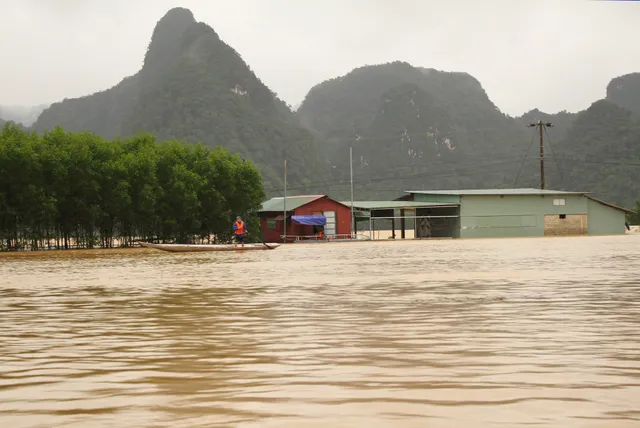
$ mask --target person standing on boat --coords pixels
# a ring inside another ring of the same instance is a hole
[[[233,226],[235,237],[235,247],[237,248],[238,243],[241,243],[241,247],[244,248],[244,240],[246,232],[246,228],[245,225],[240,216],[237,216],[236,222],[235,222]]]

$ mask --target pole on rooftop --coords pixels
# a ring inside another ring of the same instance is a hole
[[[286,157],[284,160],[284,188],[283,209],[283,243],[286,243],[286,234],[287,212],[286,208],[287,188],[287,166]]]
[[[350,227],[351,231],[351,238],[353,238],[356,227],[355,226],[354,206],[353,185],[353,159],[352,146],[350,146],[350,185],[351,215]]]

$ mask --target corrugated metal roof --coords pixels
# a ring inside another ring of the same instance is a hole
[[[454,206],[458,206],[458,204],[437,203],[429,202],[398,201],[354,201],[353,204],[354,208],[367,210],[376,209],[395,209],[410,208],[433,207]],[[341,201],[343,205],[351,206],[351,201]]]
[[[521,189],[480,189],[458,190],[425,190],[405,191],[405,193],[443,195],[465,196],[466,195],[560,195],[564,194],[569,195],[584,195],[589,192],[571,192],[545,189],[545,190],[530,188],[523,188]]]
[[[293,210],[310,202],[323,197],[326,195],[302,195],[300,196],[287,196],[286,201],[286,207],[287,211]],[[281,212],[285,209],[284,202],[284,197],[276,197],[264,202],[260,211],[261,212]]]

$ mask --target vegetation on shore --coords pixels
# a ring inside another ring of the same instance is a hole
[[[628,215],[627,218],[627,223],[631,225],[640,225],[640,201],[639,199],[636,203],[635,207],[631,208],[634,212],[633,213]]]
[[[232,237],[232,225],[236,215],[244,215],[250,230],[258,231],[256,213],[265,197],[261,176],[256,166],[223,148],[209,149],[203,145],[172,141],[159,142],[150,134],[140,134],[128,139],[107,140],[88,132],[69,133],[58,127],[41,135],[27,132],[13,124],[7,123],[0,134],[0,250],[92,248],[111,248],[118,242],[123,246],[130,246],[137,240],[150,240],[162,242],[228,242]]]

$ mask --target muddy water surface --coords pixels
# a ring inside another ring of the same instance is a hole
[[[640,427],[640,235],[618,237],[439,241],[287,245],[274,251],[178,254],[147,250],[80,251],[0,255],[0,426],[13,428],[60,427],[331,427]]]

